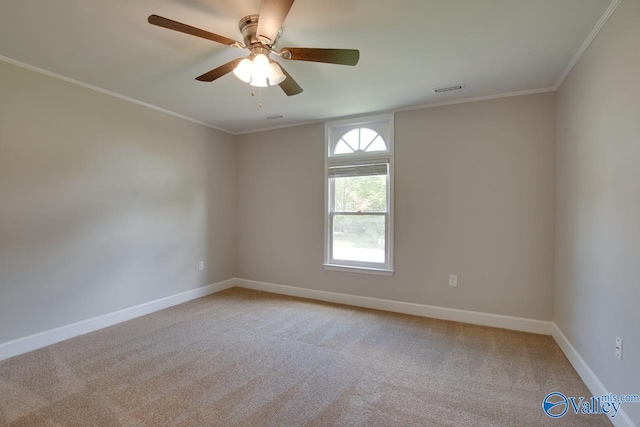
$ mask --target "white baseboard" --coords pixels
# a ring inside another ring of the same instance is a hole
[[[571,343],[554,322],[552,325],[552,336],[587,387],[593,396],[599,396],[609,394],[609,392]],[[626,413],[623,405],[614,419],[609,418],[616,427],[635,427],[635,425]],[[584,396],[587,398],[590,396]]]
[[[388,311],[400,313],[473,324],[541,334],[550,335],[552,322],[494,314],[490,314],[478,312],[390,300],[331,292],[282,285],[243,279],[235,279],[236,286],[256,290],[335,303]]]
[[[2,360],[50,345],[84,334],[94,331],[145,315],[179,304],[233,287],[236,280],[230,279],[224,281],[191,290],[114,312],[60,327],[3,343],[0,343],[0,360]]]

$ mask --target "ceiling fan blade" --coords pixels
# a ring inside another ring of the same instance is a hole
[[[319,62],[353,66],[358,63],[360,55],[359,51],[354,49],[331,49],[309,48],[299,48],[287,47],[282,49],[282,51],[289,51],[292,55],[287,59],[303,61]]]
[[[291,96],[296,95],[304,91],[299,85],[281,65],[279,65],[286,77],[279,85],[287,96]]]
[[[258,21],[257,35],[260,40],[260,36],[268,38],[268,41],[262,40],[268,44],[273,44],[277,37],[281,27],[295,0],[262,0],[261,8]]]
[[[150,15],[147,21],[151,24],[198,37],[217,42],[229,46],[236,43],[236,41],[216,34],[175,21],[156,15]]]
[[[238,58],[208,72],[196,78],[196,80],[206,82],[211,82],[225,75],[233,70],[240,62],[244,58]]]

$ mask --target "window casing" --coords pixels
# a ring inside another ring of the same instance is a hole
[[[388,275],[393,274],[393,114],[327,123],[325,127],[326,144],[325,158],[325,268]]]

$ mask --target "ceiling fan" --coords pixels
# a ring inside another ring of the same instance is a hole
[[[246,16],[239,21],[239,28],[245,44],[234,40],[157,15],[149,15],[148,22],[154,25],[217,42],[232,47],[249,50],[250,54],[245,58],[238,58],[197,77],[196,81],[211,82],[223,76],[232,71],[239,79],[256,87],[263,87],[279,85],[287,96],[297,95],[303,91],[297,82],[288,74],[284,68],[270,58],[270,53],[287,60],[319,62],[355,66],[359,59],[359,51],[354,49],[332,49],[287,47],[277,50],[275,46],[282,33],[282,25],[293,4],[294,0],[262,0],[260,14]]]

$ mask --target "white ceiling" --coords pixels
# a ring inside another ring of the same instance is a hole
[[[356,67],[293,61],[282,61],[287,70],[304,89],[302,94],[288,98],[278,87],[262,89],[263,107],[258,109],[257,99],[250,96],[250,88],[231,73],[211,83],[197,82],[195,77],[246,53],[223,45],[148,24],[147,16],[156,14],[238,40],[243,41],[236,24],[243,16],[259,12],[261,0],[55,0],[0,0],[0,55],[13,60],[167,110],[236,133],[338,117],[517,92],[554,89],[613,0],[296,0],[283,26],[284,32],[278,46],[341,48],[358,48],[362,57]],[[463,91],[445,94],[434,94],[432,88],[460,83],[467,85]],[[282,114],[284,119],[268,121],[266,116]]]

